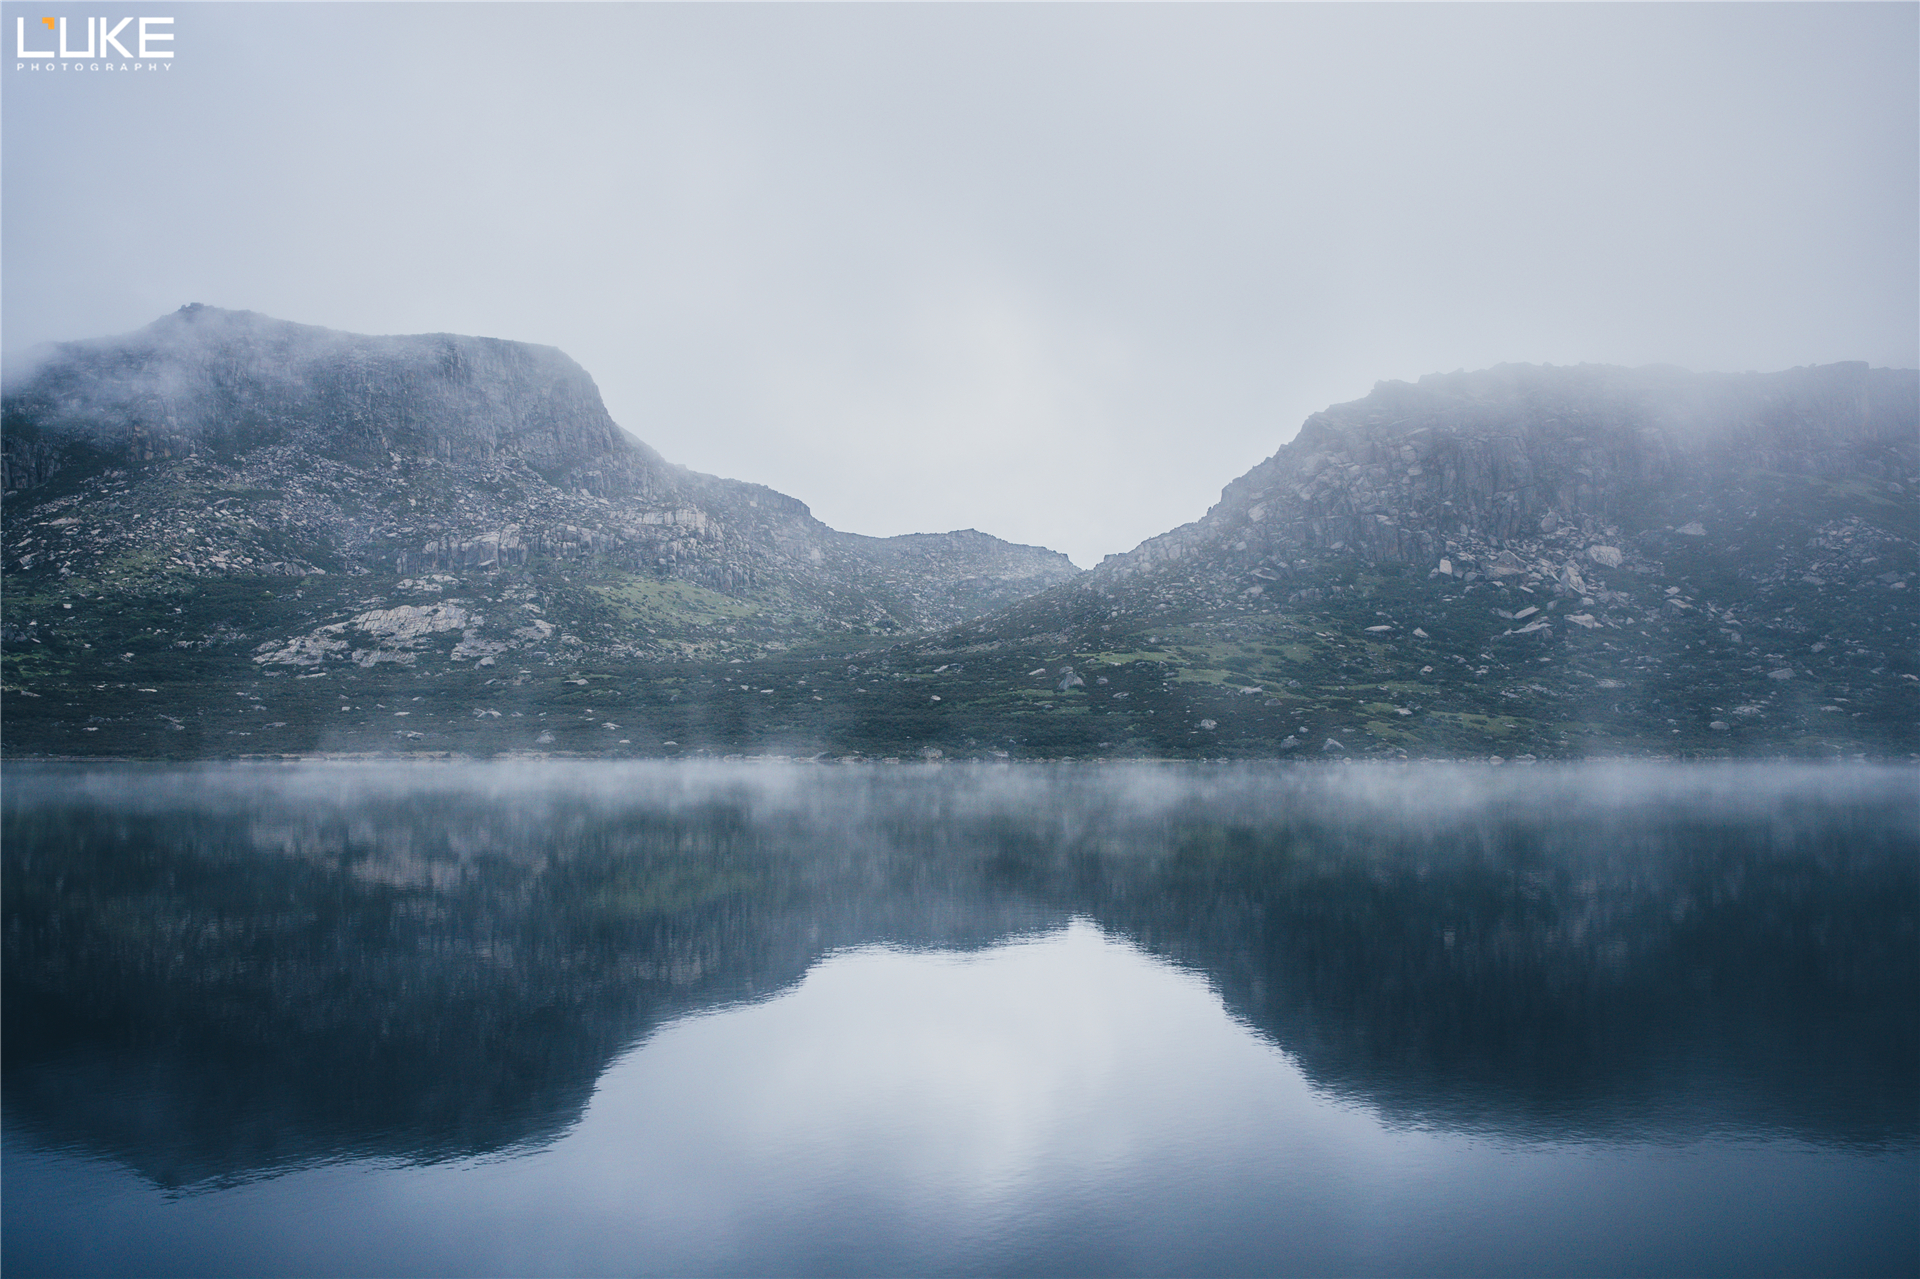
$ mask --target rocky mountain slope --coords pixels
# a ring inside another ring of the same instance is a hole
[[[48,573],[122,596],[184,589],[199,581],[255,576],[297,581],[335,575],[405,578],[572,562],[599,574],[608,599],[647,619],[622,638],[635,651],[750,653],[820,632],[907,632],[951,624],[1075,575],[1065,556],[968,531],[880,539],[840,533],[813,519],[804,504],[768,489],[674,467],[614,425],[589,375],[556,349],[452,335],[365,337],[193,305],[130,336],[58,346],[8,385],[5,398],[6,571],[23,586]],[[477,623],[474,643],[514,648],[513,627],[496,636]]]
[[[1192,686],[1176,708],[1184,735],[1231,751],[1541,754],[1644,750],[1907,754],[1920,746],[1920,615],[1913,604],[1920,549],[1920,380],[1914,372],[1841,364],[1766,375],[1695,375],[1664,368],[1510,366],[1378,386],[1367,398],[1313,415],[1287,447],[1231,484],[1203,519],[1159,537],[956,638],[1018,645],[1054,661],[1061,697],[1101,702],[1103,689],[1072,683],[1094,666],[1132,671],[1131,684]]]
[[[710,752],[882,757],[1257,756],[1910,755],[1920,751],[1920,376],[1847,364],[1764,375],[1513,366],[1392,384],[1314,416],[1291,443],[1228,487],[1207,516],[1078,575],[1062,557],[968,532],[871,540],[833,532],[781,494],[674,468],[611,426],[585,374],[555,351],[465,338],[361,338],[193,308],[128,339],[63,347],[6,393],[5,611],[6,749],[12,754],[561,753],[629,756]]]
[[[1228,486],[1207,516],[1101,565],[1110,579],[1146,578],[1183,560],[1209,564],[1202,574],[1221,584],[1252,575],[1248,591],[1294,577],[1298,556],[1343,552],[1363,560],[1438,569],[1440,559],[1461,560],[1461,580],[1478,565],[1494,578],[1519,575],[1490,559],[1502,551],[1548,561],[1563,580],[1569,558],[1591,571],[1620,568],[1605,544],[1626,541],[1628,556],[1649,538],[1694,537],[1802,558],[1783,541],[1763,548],[1747,522],[1778,502],[1753,486],[1767,475],[1805,480],[1811,493],[1854,485],[1861,497],[1911,507],[1920,451],[1915,374],[1854,364],[1801,369],[1767,376],[1694,375],[1668,368],[1513,366],[1378,385],[1369,397],[1313,415],[1290,445]]]

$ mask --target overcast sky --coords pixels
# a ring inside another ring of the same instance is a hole
[[[1508,362],[1670,363],[1701,370],[1770,369],[1847,359],[1911,367],[1920,361],[1919,6],[1881,5],[777,5],[71,5],[4,6],[3,338],[7,347],[132,330],[191,300],[366,333],[453,331],[558,345],[594,375],[616,420],[678,463],[788,491],[834,527],[876,535],[970,527],[1067,551],[1082,566],[1202,514],[1226,482],[1274,452],[1316,408],[1364,395],[1376,381]],[[78,43],[87,13],[175,15],[172,69],[159,73],[20,71],[15,18],[67,15]]]

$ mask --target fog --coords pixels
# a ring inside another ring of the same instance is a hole
[[[1224,483],[1274,451],[1311,411],[1365,394],[1375,381],[1510,361],[1648,363],[1737,371],[1843,360],[1915,365],[1919,187],[1913,6],[656,6],[184,6],[168,71],[56,74],[3,60],[4,348],[127,331],[194,300],[362,333],[457,332],[557,345],[596,378],[615,420],[674,462],[792,493],[835,528],[875,535],[969,527],[1066,551],[1082,566],[1203,513]]]
[[[1363,825],[1424,837],[1487,813],[1533,825],[1605,823],[1609,814],[1685,810],[1704,820],[1798,824],[1818,801],[1889,806],[1920,821],[1920,801],[1906,764],[1612,761],[1528,764],[1333,761],[1309,763],[1062,762],[1035,764],[804,759],[775,755],[630,761],[517,759],[510,762],[378,761],[54,765],[25,761],[10,769],[8,805],[101,804],[130,815],[249,809],[265,795],[274,805],[418,806],[445,814],[466,803],[507,808],[517,835],[486,818],[486,841],[504,848],[568,814],[599,822],[638,808],[676,816],[705,814],[717,803],[737,809],[752,823],[805,823],[830,847],[849,840],[892,840],[896,832],[956,822],[1065,823],[1068,830],[1161,831],[1168,820],[1199,816],[1214,822],[1265,822],[1279,817]]]

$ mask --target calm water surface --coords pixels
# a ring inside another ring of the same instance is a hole
[[[828,768],[768,766],[338,767],[8,768],[4,812],[4,1265],[8,1274],[1137,1274],[1920,1274],[1920,773],[1905,768]]]

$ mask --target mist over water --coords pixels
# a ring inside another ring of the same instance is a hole
[[[5,1262],[8,1273],[1911,1273],[1920,1261],[1920,797],[1913,769],[1761,766],[1391,767],[520,765],[10,768],[4,802]]]

